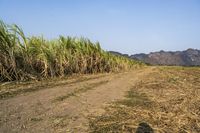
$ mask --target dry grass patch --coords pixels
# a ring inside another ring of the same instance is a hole
[[[173,133],[175,132],[188,133],[186,132],[199,133],[200,131],[200,68],[193,67],[191,68],[180,67],[158,67],[156,71],[147,76],[147,77],[137,84],[133,86],[126,96],[126,99],[117,102],[113,104],[106,108],[106,113],[100,116],[90,116],[90,126],[91,132],[99,133],[102,132],[139,132],[139,130],[151,132],[160,132]]]

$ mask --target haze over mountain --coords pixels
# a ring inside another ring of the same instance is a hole
[[[148,64],[155,65],[166,65],[183,66],[200,66],[200,50],[196,49],[193,49],[189,48],[189,49],[182,51],[163,51],[163,50],[156,52],[152,52],[148,54],[140,53],[141,54],[136,54],[129,56],[126,54],[122,54],[118,52],[109,51],[111,52],[111,53],[120,55],[125,56],[130,58],[139,60],[144,62]]]

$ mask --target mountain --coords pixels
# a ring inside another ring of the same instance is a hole
[[[144,53],[132,55],[131,54],[130,58],[136,59],[144,62],[148,64],[155,65],[167,65],[184,66],[200,66],[200,50],[190,48],[184,51],[174,51],[176,52],[166,51],[152,52],[148,54],[144,54]]]
[[[178,66],[200,66],[200,50],[190,48],[184,51],[173,51],[175,52],[169,51],[164,51],[162,50],[158,52],[152,52],[148,54],[140,53],[142,54],[135,54],[130,56],[127,54],[123,54],[119,52],[113,51],[107,51],[115,55],[123,56],[129,58],[139,60],[148,64],[153,65],[161,65]]]
[[[127,54],[123,54],[119,52],[113,51],[107,51],[110,53],[116,55],[123,56],[129,58],[131,57]]]

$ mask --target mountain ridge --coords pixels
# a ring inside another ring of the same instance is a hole
[[[178,66],[200,66],[200,50],[196,49],[189,48],[189,49],[181,51],[166,51],[162,50],[155,52],[151,52],[148,54],[143,53],[130,55],[130,56],[126,54],[122,54],[118,52],[110,51],[108,51],[112,53],[113,54],[117,54],[123,56],[125,56],[129,58],[138,60],[142,61],[147,64],[154,65],[161,65]]]

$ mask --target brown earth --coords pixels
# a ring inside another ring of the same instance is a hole
[[[98,116],[90,116],[89,119],[90,132],[95,133],[109,133],[113,132],[118,133],[170,133],[200,133],[200,71],[200,67],[171,67],[156,67],[153,72],[143,77],[139,83],[133,85],[126,94],[124,99],[114,102],[105,108],[106,112]]]
[[[99,115],[105,112],[104,108],[107,104],[120,99],[123,99],[126,92],[134,85],[141,81],[145,77],[154,71],[156,67],[148,67],[128,72],[113,74],[106,74],[90,75],[73,77],[68,79],[57,79],[49,81],[41,81],[28,83],[12,84],[2,84],[0,90],[0,132],[6,133],[9,132],[67,132],[89,132],[89,128],[88,115]]]

